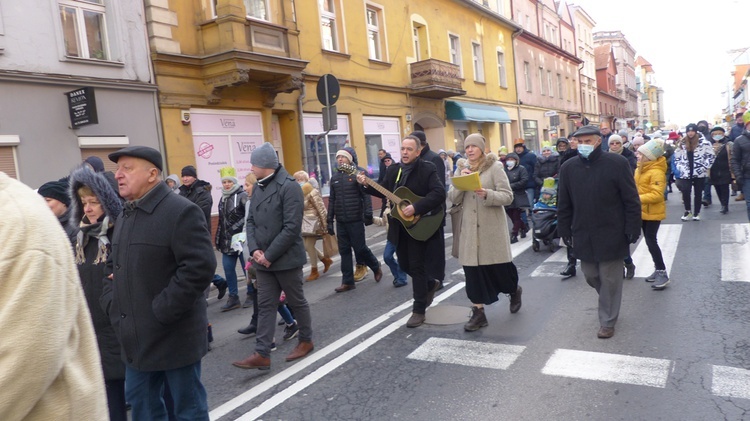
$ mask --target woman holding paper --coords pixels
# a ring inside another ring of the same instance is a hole
[[[515,313],[520,310],[522,289],[518,284],[518,274],[512,258],[505,207],[513,202],[514,196],[504,169],[493,154],[485,154],[485,138],[479,134],[471,134],[464,141],[465,155],[468,159],[468,167],[460,171],[460,175],[478,174],[481,186],[473,191],[459,190],[455,185],[451,185],[448,195],[453,204],[463,207],[460,229],[459,250],[459,260],[463,267],[466,278],[466,295],[472,303],[472,311],[470,321],[463,327],[467,331],[475,331],[488,325],[483,306],[498,302],[498,294],[510,294],[510,312]]]

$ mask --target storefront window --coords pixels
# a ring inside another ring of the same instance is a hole
[[[397,118],[374,117],[364,117],[363,121],[365,133],[366,151],[366,163],[360,159],[360,166],[365,167],[370,177],[376,179],[379,177],[380,160],[378,156],[378,150],[383,149],[393,157],[394,162],[400,162],[400,135],[399,122]]]
[[[338,126],[337,130],[329,132],[327,135],[319,136],[324,133],[322,115],[320,114],[304,114],[304,121],[306,156],[305,163],[305,170],[312,178],[316,178],[321,188],[321,194],[328,195],[330,190],[330,179],[336,167],[336,152],[344,147],[349,145],[349,131],[348,120],[346,116],[338,116],[337,122]]]
[[[538,140],[539,136],[537,122],[536,120],[523,120],[523,127],[524,139],[528,149],[538,150]]]

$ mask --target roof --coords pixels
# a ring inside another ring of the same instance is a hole
[[[605,69],[609,67],[609,62],[612,56],[611,44],[606,43],[595,47],[594,46],[595,63],[595,67],[597,70],[601,69]]]

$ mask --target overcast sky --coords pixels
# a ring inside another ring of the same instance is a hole
[[[595,31],[621,30],[636,53],[652,64],[657,84],[664,89],[666,122],[683,126],[690,122],[706,119],[710,122],[727,106],[727,94],[721,95],[728,89],[732,59],[739,54],[728,55],[729,50],[750,47],[750,0],[716,0],[689,2],[682,0],[631,0],[625,1],[597,0],[569,0],[569,4],[578,4],[596,21]]]

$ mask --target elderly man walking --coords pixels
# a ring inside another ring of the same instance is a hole
[[[276,322],[276,315],[281,291],[285,292],[287,304],[293,311],[299,327],[299,343],[286,358],[287,363],[302,358],[313,350],[311,319],[309,305],[304,295],[302,266],[307,262],[301,232],[304,204],[304,198],[301,187],[279,162],[273,146],[266,142],[251,154],[252,171],[258,179],[247,213],[247,246],[257,272],[258,306],[258,321],[255,353],[240,361],[233,362],[234,366],[245,369],[270,370],[270,354]]]
[[[596,126],[584,126],[572,135],[578,139],[578,157],[570,159],[563,164],[560,170],[558,206],[558,232],[568,247],[574,247],[576,257],[581,260],[581,267],[588,284],[596,289],[599,296],[598,311],[600,326],[597,336],[602,339],[614,336],[614,327],[618,319],[622,294],[622,259],[629,255],[629,244],[635,243],[640,235],[641,223],[641,206],[637,189],[628,160],[621,155],[605,152],[601,149],[602,135]]]
[[[197,205],[174,193],[162,180],[162,156],[157,150],[142,146],[131,146],[110,154],[109,159],[117,164],[116,178],[120,194],[126,202],[114,230],[107,272],[112,273],[105,283],[101,303],[111,322],[122,348],[122,358],[126,365],[125,391],[127,402],[131,403],[133,420],[167,420],[167,410],[162,397],[165,380],[168,384],[174,406],[174,415],[179,419],[208,420],[207,396],[201,381],[201,360],[208,350],[206,303],[202,293],[210,283],[216,264],[212,243],[204,214]]]

